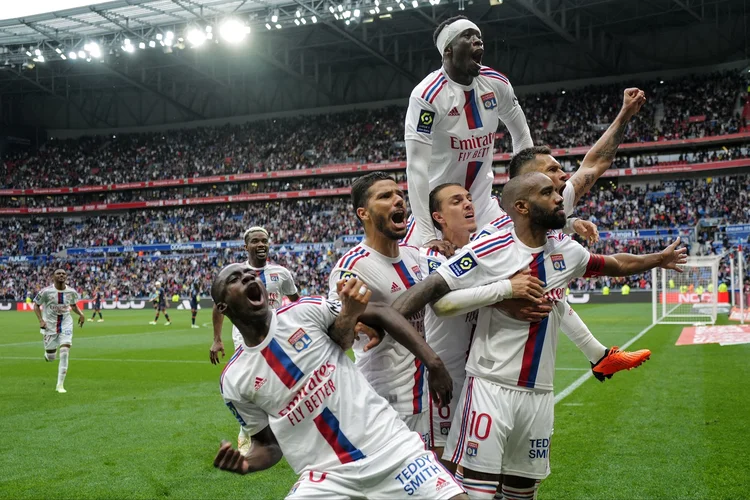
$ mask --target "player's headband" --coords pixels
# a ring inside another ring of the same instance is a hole
[[[476,24],[467,19],[460,19],[446,26],[439,34],[436,41],[436,46],[440,53],[441,57],[443,56],[445,49],[459,34],[468,29],[473,29],[482,34]]]

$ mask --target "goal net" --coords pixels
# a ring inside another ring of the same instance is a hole
[[[718,307],[718,273],[720,256],[708,256],[706,257],[689,257],[687,263],[682,267],[683,273],[672,270],[657,268],[652,271],[652,296],[653,318],[654,323],[669,324],[680,324],[701,325],[712,324],[716,322]]]

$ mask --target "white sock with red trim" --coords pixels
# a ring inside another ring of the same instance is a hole
[[[536,494],[537,484],[528,488],[515,488],[504,485],[502,487],[502,500],[533,500],[536,498]]]
[[[497,481],[485,481],[474,479],[464,477],[462,485],[471,500],[493,500],[498,488],[499,482]]]
[[[59,350],[60,354],[60,358],[58,370],[58,378],[57,385],[62,386],[64,382],[67,372],[68,368],[69,354],[69,347],[61,347]]]

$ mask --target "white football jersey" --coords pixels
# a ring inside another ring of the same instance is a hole
[[[249,434],[254,435],[270,425],[286,459],[298,475],[304,469],[326,470],[337,465],[353,462],[375,453],[385,445],[408,436],[409,430],[383,398],[378,396],[340,347],[329,338],[327,333],[340,311],[341,303],[320,297],[307,297],[273,312],[269,333],[261,344],[254,347],[240,346],[229,361],[221,375],[220,386],[226,405]]]
[[[46,334],[59,334],[65,332],[72,332],[73,328],[73,320],[70,312],[71,308],[70,305],[76,303],[79,299],[79,295],[75,290],[68,286],[62,291],[56,289],[53,284],[39,291],[33,301],[42,308],[42,317],[46,324]]]
[[[490,194],[495,175],[492,166],[495,138],[500,120],[507,123],[512,121],[525,123],[525,118],[509,81],[504,75],[484,65],[468,87],[451,80],[442,68],[430,74],[412,91],[405,121],[405,140],[412,140],[433,146],[429,162],[429,187],[423,188],[426,194],[442,183],[459,183],[471,192],[474,202],[477,221],[480,226],[489,223],[496,209]],[[533,146],[526,126],[527,135],[517,149]],[[413,227],[404,240],[411,243],[416,236]]]
[[[355,356],[355,363],[378,394],[385,398],[402,416],[419,414],[428,410],[428,395],[424,365],[418,360],[403,346],[394,340],[390,335],[386,335],[382,342],[375,348],[366,352],[362,351],[368,340],[364,335],[356,339],[353,348]],[[390,305],[404,292],[422,279],[419,252],[418,248],[403,245],[399,246],[400,254],[399,258],[389,258],[363,244],[359,244],[342,256],[333,269],[329,278],[329,298],[338,299],[336,285],[339,280],[354,276],[364,281],[372,291],[372,301]],[[424,337],[424,309],[408,319],[420,334]]]
[[[586,249],[561,232],[548,232],[546,245],[533,249],[521,243],[513,230],[477,239],[465,247],[437,270],[452,289],[469,288],[509,278],[519,270],[528,267],[532,275],[545,282],[545,298],[553,304],[553,310],[545,320],[535,323],[519,321],[494,308],[480,308],[476,331],[466,368],[467,374],[503,385],[552,392],[557,337],[561,316],[567,309],[565,291],[570,280],[575,278],[598,275],[604,267],[604,257],[588,253]]]

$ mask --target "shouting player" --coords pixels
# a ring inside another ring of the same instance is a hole
[[[72,345],[73,323],[71,311],[78,315],[78,325],[83,328],[86,319],[77,305],[78,293],[67,285],[67,273],[62,269],[57,269],[53,274],[53,284],[41,290],[34,299],[34,311],[38,319],[43,340],[45,352],[44,357],[46,361],[53,361],[59,347],[60,359],[58,369],[58,377],[55,391],[59,393],[66,393],[64,385],[69,363],[69,352]]]
[[[373,300],[389,304],[422,279],[419,248],[398,244],[406,231],[406,204],[403,191],[393,179],[383,172],[374,172],[356,179],[352,185],[352,200],[356,215],[364,227],[365,239],[341,257],[333,269],[329,278],[329,298],[336,299],[337,281],[353,277],[363,280],[373,293]],[[382,343],[372,350],[366,350],[363,338],[358,338],[354,345],[355,363],[378,394],[390,403],[412,431],[418,432],[429,446],[429,405],[425,369],[429,370],[430,378],[439,371],[447,373],[442,362],[435,366],[425,366],[422,360],[415,357],[413,348],[400,344],[392,335],[386,335]],[[423,337],[424,333],[424,311],[420,309],[407,317]]]
[[[339,280],[337,289],[341,302],[318,297],[307,297],[275,311],[270,307],[267,290],[248,265],[232,264],[221,271],[212,285],[211,293],[217,308],[239,328],[243,341],[221,374],[220,388],[227,407],[252,437],[253,447],[244,457],[227,442],[223,442],[213,464],[220,469],[245,474],[270,468],[284,456],[299,478],[288,495],[288,499],[373,498],[468,499],[462,489],[414,433],[409,430],[386,400],[378,395],[343,351],[354,343],[355,326],[359,320],[397,335],[419,339],[420,334],[400,315],[387,306],[368,304],[371,293],[359,279]],[[450,384],[445,384],[438,397],[450,400]]]
[[[166,310],[168,306],[166,292],[162,286],[161,282],[157,281],[155,284],[155,293],[154,300],[156,312],[155,319],[148,324],[156,325],[160,314],[163,311],[166,321],[164,325],[167,326],[171,325],[171,321],[168,314]]]
[[[484,50],[481,33],[478,27],[464,16],[456,16],[446,20],[436,28],[433,39],[442,59],[442,67],[429,75],[412,91],[405,121],[405,137],[407,156],[407,178],[413,219],[405,240],[408,244],[421,245],[440,238],[432,224],[428,204],[428,194],[435,186],[445,183],[459,183],[471,192],[475,205],[477,222],[481,227],[500,216],[498,203],[490,196],[494,175],[492,164],[496,132],[501,119],[511,133],[514,152],[534,146],[526,119],[507,77],[481,63]]]
[[[245,264],[254,270],[268,292],[269,305],[273,309],[278,309],[282,304],[283,297],[286,296],[291,302],[295,302],[300,298],[291,272],[282,266],[268,262],[268,255],[270,247],[268,231],[262,227],[254,226],[245,231],[243,237],[248,258]],[[212,314],[213,335],[214,339],[210,351],[210,359],[213,365],[219,363],[219,351],[224,358],[224,350],[222,338],[223,316],[214,303]],[[241,453],[248,453],[251,445],[249,435],[240,427],[238,438],[238,446]],[[234,325],[231,333],[235,351],[242,343],[242,337],[238,328]]]
[[[92,316],[88,321],[93,322],[97,314],[99,315],[99,320],[96,322],[103,322],[101,311],[101,305],[102,295],[98,287],[96,287],[94,292],[93,303],[94,312]]]
[[[527,267],[533,275],[545,282],[544,297],[554,305],[549,317],[538,323],[523,322],[510,317],[495,307],[480,309],[477,330],[466,366],[467,376],[445,450],[445,457],[464,467],[464,484],[472,498],[489,500],[495,495],[501,475],[503,498],[534,498],[536,481],[549,475],[549,448],[553,419],[553,380],[558,327],[565,309],[565,290],[570,280],[578,277],[604,275],[627,276],[658,267],[677,270],[687,259],[685,248],[676,249],[679,239],[661,253],[645,255],[618,254],[613,256],[594,255],[564,234],[549,231],[562,228],[566,222],[562,199],[549,177],[537,172],[517,176],[507,184],[503,193],[503,203],[515,225],[509,232],[479,238],[460,251],[423,282],[402,296],[393,306],[404,314],[410,314],[456,289],[485,285],[506,278]]]

